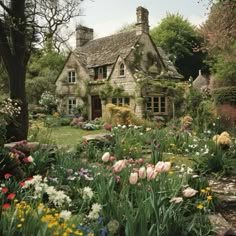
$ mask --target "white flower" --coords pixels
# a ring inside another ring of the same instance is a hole
[[[193,169],[192,169],[189,167],[187,167],[187,174],[189,174],[193,173]]]
[[[102,208],[100,204],[96,203],[95,202],[92,206],[92,210],[90,211],[87,217],[90,219],[98,219],[99,217],[99,212],[100,212]]]
[[[30,163],[34,162],[34,160],[32,156],[30,156],[32,155],[28,156],[28,162],[32,162]]]
[[[66,210],[62,210],[60,213],[60,218],[64,219],[65,221],[69,219],[70,219],[71,215],[71,212]]]
[[[83,199],[89,198],[90,200],[92,198],[94,194],[91,188],[89,187],[84,187],[83,192]]]
[[[102,161],[104,162],[108,162],[110,157],[110,153],[109,152],[105,152],[102,157]]]

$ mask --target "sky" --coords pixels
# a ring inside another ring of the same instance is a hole
[[[150,28],[157,26],[167,13],[178,13],[188,19],[192,24],[197,25],[201,24],[206,20],[207,14],[207,8],[206,4],[207,0],[202,0],[198,3],[199,0],[84,0],[81,5],[82,9],[82,16],[76,19],[73,25],[80,24],[94,29],[95,38],[98,38],[113,34],[126,24],[136,22],[136,9],[138,6],[142,6],[149,10],[149,22]]]

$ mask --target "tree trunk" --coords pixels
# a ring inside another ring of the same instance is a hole
[[[11,99],[15,99],[19,101],[21,109],[20,115],[16,117],[15,121],[8,125],[7,130],[7,139],[13,141],[18,141],[27,139],[28,129],[28,105],[26,97],[25,84],[26,70],[25,66],[20,65],[22,66],[15,66],[11,71],[9,74],[10,86],[10,97]]]
[[[26,8],[25,4],[25,0],[11,0],[8,5],[1,4],[9,15],[4,15],[0,20],[0,55],[3,60],[8,76],[10,84],[10,98],[18,100],[20,104],[21,110],[20,114],[16,118],[15,122],[13,122],[7,126],[7,138],[12,141],[17,141],[27,139],[28,127],[28,107],[26,97],[25,83],[26,73],[26,69],[30,53],[27,43],[28,38],[27,33],[27,20],[25,14]]]

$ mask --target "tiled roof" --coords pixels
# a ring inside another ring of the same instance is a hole
[[[83,46],[79,48],[76,49],[74,53],[80,58],[82,63],[87,67],[92,67],[115,63],[116,60],[119,55],[123,58],[124,58],[128,55],[130,51],[137,41],[139,36],[136,36],[136,32],[134,31],[128,31],[130,32],[126,32],[113,35],[93,40],[90,41]]]

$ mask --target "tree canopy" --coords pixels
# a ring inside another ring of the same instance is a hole
[[[200,31],[205,40],[203,47],[207,49],[209,53],[210,59],[210,63],[212,67],[212,71],[216,80],[215,86],[225,86],[236,85],[235,76],[236,78],[236,13],[236,1],[226,0],[224,1],[218,1],[214,5],[213,3],[207,20],[201,27]]]
[[[0,0],[0,57],[6,70],[9,81],[10,95],[12,99],[20,100],[21,112],[17,119],[17,124],[12,124],[8,126],[8,131],[7,136],[13,140],[21,140],[27,138],[28,128],[28,106],[25,85],[27,66],[32,50],[39,42],[41,38],[40,35],[51,45],[60,27],[69,22],[71,18],[78,15],[77,11],[80,3],[83,0],[4,0],[6,1]],[[49,50],[53,47],[52,46],[48,46]],[[54,28],[55,25],[59,27]]]
[[[172,14],[168,13],[166,17],[160,22],[160,24],[151,30],[151,35],[155,43],[158,47],[162,47],[169,56],[171,61],[173,61],[179,72],[187,79],[191,76],[196,77],[199,69],[203,69],[204,65],[203,60],[205,56],[203,52],[198,50],[194,50],[203,40],[198,33],[196,27],[190,24],[190,22],[178,14]]]

